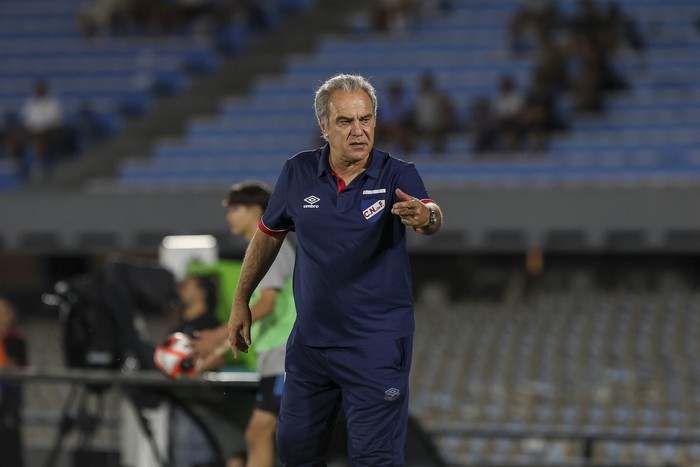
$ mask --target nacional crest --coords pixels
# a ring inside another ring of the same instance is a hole
[[[362,213],[364,218],[371,223],[375,223],[380,217],[379,214],[381,214],[384,209],[386,205],[386,201],[384,199],[371,198],[367,199],[363,199],[361,202]]]

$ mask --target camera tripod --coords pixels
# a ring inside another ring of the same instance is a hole
[[[108,386],[100,385],[93,385],[82,383],[73,383],[63,406],[58,428],[52,447],[44,467],[55,467],[60,457],[66,437],[75,429],[78,433],[77,447],[75,451],[76,458],[87,459],[94,452],[93,447],[94,436],[103,420],[105,411],[104,393]],[[157,463],[161,467],[167,467],[167,462],[162,457],[154,439],[148,422],[136,404],[137,419],[147,438]]]

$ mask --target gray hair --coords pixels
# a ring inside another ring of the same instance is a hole
[[[315,95],[314,105],[316,117],[319,123],[329,124],[329,106],[330,94],[334,91],[340,90],[348,92],[361,91],[365,91],[371,99],[373,107],[373,115],[376,119],[378,105],[375,88],[370,84],[368,80],[359,75],[339,74],[329,79],[318,88]]]

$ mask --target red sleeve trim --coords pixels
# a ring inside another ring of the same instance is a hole
[[[261,219],[258,226],[259,230],[266,234],[277,238],[282,237],[284,237],[289,231],[289,229],[285,230],[273,230],[264,225],[263,221]]]

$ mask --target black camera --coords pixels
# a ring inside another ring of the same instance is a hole
[[[66,365],[71,368],[120,369],[128,363],[131,369],[153,369],[153,345],[145,341],[139,331],[138,319],[146,314],[161,315],[177,298],[175,279],[171,272],[159,266],[120,262],[108,262],[99,273],[79,276],[57,282],[54,294],[45,295],[44,302],[59,308],[59,316],[63,326],[63,346]]]

